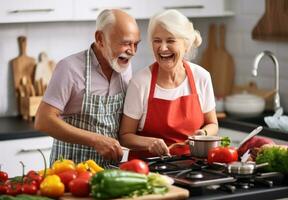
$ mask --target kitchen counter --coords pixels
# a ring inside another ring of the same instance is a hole
[[[0,141],[8,140],[21,139],[28,138],[39,137],[48,136],[45,134],[35,130],[34,127],[34,123],[32,122],[26,121],[24,120],[20,117],[1,117],[0,120]]]

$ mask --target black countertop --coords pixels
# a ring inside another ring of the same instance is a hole
[[[6,140],[19,139],[48,136],[44,133],[42,133],[34,129],[34,125],[33,122],[26,121],[19,117],[0,117],[0,141]],[[288,141],[288,133],[284,133],[279,131],[268,128],[265,124],[263,120],[264,116],[260,116],[256,118],[241,119],[229,117],[219,120],[219,126],[225,128],[236,130],[240,131],[244,133],[248,133],[261,124],[264,128],[259,134],[260,135],[277,139],[281,140]]]
[[[24,120],[20,117],[1,117],[0,120],[0,141],[16,139],[20,139],[36,137],[39,137],[48,136],[45,134],[35,130],[34,127],[34,123],[32,122],[26,121]]]

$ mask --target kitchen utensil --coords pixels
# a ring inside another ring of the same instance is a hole
[[[228,164],[224,163],[219,163],[215,162],[212,164],[223,166],[226,168],[227,173],[234,175],[251,175],[255,173],[256,169],[270,165],[267,163],[255,164],[255,162],[249,162],[243,163],[245,162],[240,162],[236,161]]]
[[[232,56],[230,55],[226,49],[225,45],[226,29],[224,24],[223,23],[220,27],[220,44],[215,53],[215,55],[213,61],[213,66],[211,70],[211,76],[213,84],[215,95],[217,97],[224,97],[230,94],[231,94],[233,85],[234,83],[235,70],[234,63]]]
[[[211,73],[212,68],[214,63],[213,63],[214,61],[215,53],[217,49],[216,38],[216,26],[215,24],[211,24],[209,27],[208,40],[207,47],[203,52],[202,56],[200,60],[200,65],[206,69]]]
[[[48,85],[49,82],[52,75],[53,71],[55,67],[55,66],[54,62],[50,60],[45,52],[41,52],[39,55],[39,62],[37,64],[35,71],[35,81],[37,80],[38,82],[41,78],[43,82],[43,85]]]
[[[21,78],[25,76],[32,82],[34,74],[35,64],[35,59],[31,57],[27,56],[26,49],[27,45],[27,41],[26,37],[22,36],[20,36],[19,38],[18,36],[18,41],[20,53],[18,57],[14,58],[11,62],[12,64],[14,83],[15,91],[18,91],[19,86]]]
[[[170,187],[169,185],[169,190],[167,193],[163,194],[155,194],[145,195],[137,197],[130,197],[132,198],[127,197],[119,198],[113,200],[173,200],[188,199],[189,195],[189,190],[172,185]],[[72,196],[71,193],[65,193],[64,196],[60,197],[59,200],[75,200],[75,197]],[[83,200],[93,200],[93,198],[91,197],[84,197],[80,199]]]
[[[254,28],[252,34],[252,38],[255,39],[260,40],[281,41],[288,41],[288,24],[283,22],[288,21],[287,8],[287,0],[276,0],[278,1],[270,0],[266,0],[265,7],[265,13]]]
[[[171,144],[168,148],[169,150],[175,147],[180,146],[184,146],[189,144],[190,152],[191,156],[202,158],[207,158],[209,149],[215,147],[219,146],[219,141],[221,141],[221,137],[217,136],[208,136],[197,135],[193,136],[189,136],[187,141],[186,142],[182,142]]]
[[[240,143],[238,149],[249,140],[263,130],[263,127],[262,126],[258,126],[258,127],[251,131]]]
[[[256,116],[260,114],[264,111],[265,107],[265,100],[262,98],[258,96],[251,94],[246,93],[248,92],[242,92],[244,93],[231,95],[226,97],[224,102],[225,110],[228,114],[238,116],[245,117],[249,117]]]
[[[221,137],[215,136],[201,136],[195,135],[197,136],[192,136],[188,137],[189,144],[191,156],[193,156],[201,158],[207,158],[209,149],[219,146],[220,140],[221,142]]]
[[[249,149],[242,155],[241,159],[241,162],[247,162],[248,158],[249,160],[250,154],[250,149]]]

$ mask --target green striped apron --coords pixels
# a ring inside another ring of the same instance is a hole
[[[121,92],[115,95],[111,96],[103,96],[95,95],[91,94],[91,57],[90,55],[92,50],[91,48],[86,51],[86,61],[85,84],[85,93],[83,99],[82,106],[80,114],[76,114],[69,116],[63,118],[65,122],[69,123],[71,125],[81,129],[87,130],[91,132],[91,134],[95,133],[99,133],[106,136],[118,139],[118,135],[120,119],[123,109],[124,99],[125,95],[123,87],[122,78],[120,78]],[[56,160],[62,156],[66,159],[70,159],[77,163],[90,159],[94,160],[96,163],[105,168],[109,168],[109,164],[115,164],[114,162],[104,159],[94,148],[82,145],[77,144],[73,144],[54,139],[53,145],[50,158],[50,165]]]

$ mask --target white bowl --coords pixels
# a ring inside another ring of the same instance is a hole
[[[265,100],[262,98],[258,96],[246,93],[241,93],[243,94],[237,94],[229,96],[226,96],[224,106],[225,104],[225,110],[228,114],[233,115],[245,117],[250,117],[259,115],[264,111],[265,107]]]

